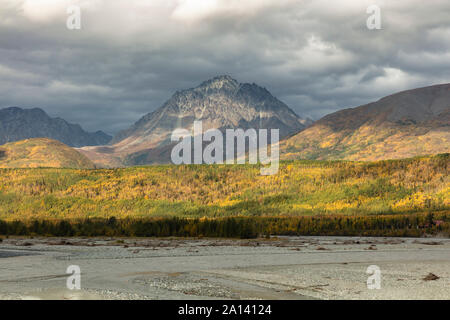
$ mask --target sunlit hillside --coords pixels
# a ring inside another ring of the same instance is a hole
[[[41,168],[31,169],[0,169],[0,219],[115,217],[170,217],[281,216],[316,215],[322,214],[359,215],[409,213],[448,210],[450,206],[450,196],[449,153],[436,156],[391,161],[367,162],[357,162],[297,161],[281,163],[279,173],[272,176],[261,176],[258,165],[198,165],[180,166],[170,165],[113,169],[86,170]]]
[[[375,102],[355,108],[344,109],[328,115],[317,121],[307,129],[281,142],[281,157],[286,160],[301,159],[308,159],[325,160],[338,159],[372,161],[388,159],[399,159],[417,156],[450,152],[450,84],[442,84],[400,92],[383,98]]]
[[[74,149],[58,141],[45,138],[33,138],[5,144],[0,146],[0,168],[26,168],[49,167],[84,168],[94,168],[94,164],[86,157]]]

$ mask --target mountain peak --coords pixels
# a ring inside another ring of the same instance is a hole
[[[238,81],[228,75],[219,75],[203,82],[204,83],[216,83],[220,84],[227,83],[238,83]]]
[[[140,164],[151,163],[153,155],[158,153],[171,143],[170,138],[172,131],[178,128],[192,129],[194,120],[202,120],[203,130],[214,129],[225,130],[230,128],[278,129],[281,138],[301,130],[305,128],[305,120],[299,117],[285,104],[270,94],[268,90],[255,84],[240,83],[228,75],[220,75],[203,82],[197,87],[176,92],[173,96],[158,109],[144,116],[130,128],[117,134],[111,143],[110,149],[119,157],[126,156],[129,163]],[[103,154],[98,158],[104,158]]]
[[[214,92],[221,91],[234,91],[238,89],[240,85],[239,82],[228,75],[220,75],[205,81],[201,83],[198,87],[194,88],[194,90],[197,90],[209,92],[216,91]]]

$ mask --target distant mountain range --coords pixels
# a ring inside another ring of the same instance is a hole
[[[174,144],[169,139],[175,128],[192,129],[194,120],[202,120],[204,130],[215,128],[222,130],[229,128],[280,129],[280,153],[282,159],[329,159],[370,160],[391,159],[450,152],[450,84],[444,84],[410,90],[394,94],[360,107],[346,109],[330,114],[315,122],[298,116],[285,104],[273,96],[266,89],[254,84],[240,83],[228,76],[219,76],[202,83],[197,87],[177,92],[157,110],[145,115],[128,129],[119,133],[113,138],[100,131],[93,133],[85,132],[79,125],[71,124],[60,118],[51,118],[41,109],[22,109],[14,107],[0,110],[0,144],[30,138],[44,137],[57,140],[78,149],[85,157],[78,153],[72,154],[52,140],[39,140],[39,149],[50,155],[52,149],[60,155],[68,155],[67,161],[60,159],[56,161],[74,166],[79,163],[86,167],[100,166],[111,167],[157,163],[169,163],[171,150]],[[9,165],[15,164],[10,155],[21,153],[21,159],[28,156],[33,157],[34,153],[9,151]],[[6,162],[6,149],[2,148],[0,154]],[[9,145],[9,148],[17,149],[15,145]]]
[[[317,121],[308,128],[282,142],[280,151],[284,159],[337,159],[360,160],[374,160],[403,158],[421,155],[450,152],[450,84],[444,84],[410,90],[391,95],[372,103],[355,108],[344,109],[328,115]]]
[[[253,128],[280,129],[280,137],[282,138],[304,129],[313,120],[300,118],[285,104],[276,98],[267,90],[255,84],[241,83],[228,76],[219,76],[204,82],[195,88],[176,92],[171,98],[158,109],[144,116],[128,129],[117,134],[112,141],[110,146],[94,147],[87,147],[80,150],[95,162],[105,165],[117,165],[121,163],[127,165],[146,164],[158,162],[170,162],[171,143],[170,138],[173,131],[178,128],[192,129],[194,120],[202,120],[204,131],[213,128],[224,130],[228,128]]]
[[[112,137],[101,131],[90,133],[83,130],[79,124],[72,124],[60,118],[51,118],[43,110],[38,108],[28,109],[24,109],[16,107],[10,107],[8,108],[0,109],[0,145],[9,142],[32,138],[49,138],[57,140],[67,145],[74,147],[101,145],[109,143]]]

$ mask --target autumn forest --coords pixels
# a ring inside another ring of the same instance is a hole
[[[278,175],[260,176],[259,165],[166,165],[110,169],[68,169],[46,168],[20,169],[0,169],[0,234],[71,236],[75,235],[140,236],[197,236],[252,237],[266,235],[364,235],[419,236],[425,233],[450,234],[450,202],[449,153],[435,156],[372,162],[330,161],[282,161]]]

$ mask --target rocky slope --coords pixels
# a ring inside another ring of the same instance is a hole
[[[106,144],[111,140],[110,136],[101,131],[90,133],[83,130],[79,124],[71,124],[60,118],[51,118],[41,109],[37,108],[29,109],[23,109],[16,107],[5,108],[0,110],[0,144],[32,138],[48,138],[60,141],[70,146],[75,147],[89,146]]]
[[[402,158],[428,154],[445,153],[450,152],[450,84],[444,84],[410,90],[391,95],[372,103],[355,108],[345,109],[326,116],[316,122],[307,129],[285,140],[280,147],[284,159],[331,159],[374,160]]]

